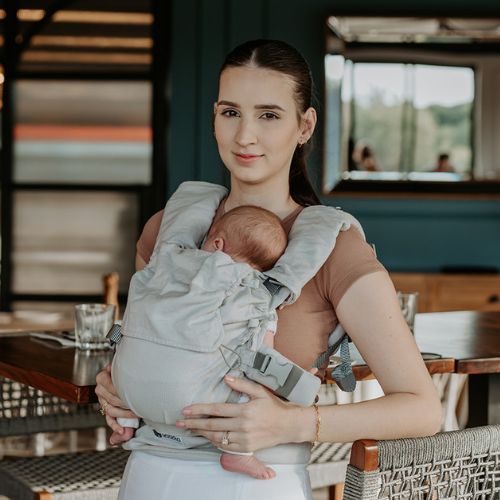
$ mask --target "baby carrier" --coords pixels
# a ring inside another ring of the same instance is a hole
[[[295,403],[309,405],[313,403],[320,384],[319,379],[296,365],[273,349],[261,344],[269,322],[276,319],[276,309],[292,303],[298,298],[302,288],[318,271],[332,251],[339,232],[353,225],[362,230],[356,220],[349,215],[332,207],[314,206],[303,209],[290,231],[287,248],[273,268],[263,273],[244,263],[234,262],[226,253],[205,251],[199,249],[211,225],[218,206],[227,193],[226,187],[200,182],[186,182],[181,185],[167,203],[154,250],[148,265],[132,277],[121,333],[116,328],[110,332],[110,338],[117,343],[112,375],[116,387],[124,402],[153,429],[154,437],[167,439],[169,446],[184,448],[202,445],[207,440],[175,427],[175,421],[182,417],[181,409],[190,404],[200,402],[235,402],[238,396],[223,382],[224,375],[241,373],[273,390],[279,395]],[[355,383],[350,364],[347,338],[340,326],[330,337],[329,348],[315,363],[319,367],[340,345],[341,359],[333,374],[341,388],[353,391]]]

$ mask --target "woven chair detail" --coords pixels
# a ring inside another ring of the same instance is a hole
[[[434,499],[479,500],[500,499],[500,425],[487,426],[437,434],[433,436],[421,438],[410,438],[382,441],[361,440],[354,443],[350,463],[347,469],[344,494],[344,500],[369,500],[380,499],[395,500],[410,499],[415,500]]]
[[[106,425],[104,417],[98,413],[98,404],[84,405],[78,405],[29,386],[0,377],[0,437],[66,430],[94,428]]]
[[[31,500],[35,499],[52,500],[113,500],[117,498],[120,483],[129,453],[121,449],[111,449],[101,452],[97,451],[29,458],[18,458],[1,460],[0,477],[0,495],[5,495],[15,500]]]

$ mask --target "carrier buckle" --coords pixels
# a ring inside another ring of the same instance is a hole
[[[276,379],[280,386],[284,385],[291,371],[293,366],[289,363],[285,364],[280,364],[270,355],[257,352],[254,359],[253,368],[259,370],[263,375],[267,376],[271,376]]]
[[[273,296],[280,291],[279,290],[284,286],[282,284],[273,279],[269,277],[267,277],[263,284],[272,296]]]

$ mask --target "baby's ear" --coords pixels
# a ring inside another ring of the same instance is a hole
[[[213,243],[216,250],[220,251],[224,251],[224,242],[223,238],[219,237],[218,237],[214,239]]]

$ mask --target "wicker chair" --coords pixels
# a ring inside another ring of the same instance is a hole
[[[483,500],[500,498],[500,424],[442,433],[430,437],[381,441],[363,440],[354,442],[345,480],[344,500],[369,500],[378,499],[397,500],[408,499],[417,500],[432,499]]]
[[[4,495],[14,500],[34,499],[89,500],[111,500],[117,497],[120,481],[128,454],[119,450],[113,449],[99,452],[73,453],[39,457],[17,458],[5,458],[0,461],[0,495]],[[95,428],[101,428],[106,425],[104,417],[98,413],[98,404],[78,405],[36,389],[4,378],[0,378],[0,437],[27,435],[44,436],[38,433]],[[34,449],[34,454],[43,454],[43,450]]]
[[[65,430],[86,429],[106,426],[104,417],[98,413],[98,405],[94,404],[88,405],[78,405],[29,386],[0,377],[0,437],[32,434],[43,432],[53,432]]]
[[[120,449],[111,449],[103,452],[96,451],[39,457],[10,459],[0,462],[0,495],[5,495],[13,500],[113,500],[117,498],[121,479],[129,453]]]

